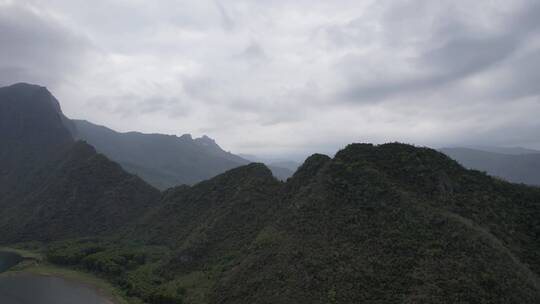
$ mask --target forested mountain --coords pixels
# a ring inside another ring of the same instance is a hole
[[[463,167],[440,152],[397,143],[380,145],[353,144],[338,152],[334,158],[318,154],[309,157],[287,182],[278,181],[264,164],[251,164],[232,169],[213,178],[191,186],[181,185],[160,193],[84,143],[70,140],[68,131],[58,128],[59,139],[49,159],[40,163],[37,170],[25,171],[23,175],[34,183],[2,197],[0,213],[0,243],[42,241],[48,261],[94,272],[116,285],[131,300],[155,304],[172,303],[506,303],[539,303],[540,297],[540,188],[512,184]],[[30,127],[35,116],[24,116],[18,106],[23,97],[0,100],[15,122]],[[12,162],[4,178],[10,179],[14,172],[28,169],[12,150],[2,148]],[[62,117],[59,107],[42,126],[57,126]],[[34,145],[17,146],[23,156],[39,153]],[[3,129],[1,140],[21,137]]]
[[[0,138],[2,191],[0,197],[0,241],[46,240],[89,235],[98,235],[115,231],[130,221],[142,215],[159,197],[159,192],[137,177],[127,173],[119,166],[97,152],[90,146],[83,142],[75,142],[64,123],[64,117],[55,98],[44,87],[22,84],[0,89],[0,113],[1,117]]]
[[[132,237],[144,236],[149,244],[167,244],[173,251],[168,259],[154,271],[186,288],[187,297],[193,297],[194,290],[185,283],[186,278],[198,278],[195,285],[207,286],[205,302],[215,303],[430,303],[508,303],[535,302],[539,300],[540,246],[540,189],[509,184],[475,171],[468,171],[437,151],[400,144],[377,145],[354,144],[339,152],[334,159],[319,154],[309,158],[291,180],[283,185],[273,181],[267,169],[258,164],[233,170],[192,188],[183,187],[167,193],[158,209],[143,220]]]
[[[136,132],[120,133],[103,126],[99,126],[83,120],[73,120],[76,137],[86,141],[95,147],[101,153],[121,164],[124,169],[139,176],[156,187],[163,189],[183,184],[190,185],[215,176],[230,169],[251,163],[249,161],[241,157],[225,151],[212,139],[206,136],[193,139],[191,135],[187,134],[180,136],[157,134],[147,134]],[[291,176],[293,172],[287,169],[274,166],[270,168],[278,178],[285,179]]]
[[[477,149],[465,148],[445,148],[440,151],[456,160],[464,166],[468,168],[484,171],[493,176],[499,177],[512,182],[519,183],[523,183],[531,185],[540,185],[540,151],[515,148],[485,148],[486,151]]]
[[[312,155],[286,183],[277,182],[263,164],[254,164],[234,169],[193,187],[182,186],[166,191],[157,205],[138,222],[109,241],[59,243],[52,246],[50,257],[60,263],[77,264],[112,278],[130,294],[154,303],[368,303],[533,303],[540,301],[540,189],[501,181],[477,171],[467,170],[437,151],[400,144],[373,145],[352,144],[332,158],[322,155]],[[146,256],[136,267],[113,263],[112,270],[99,268],[104,261],[119,261],[119,255]],[[99,253],[83,254],[89,248],[101,248]],[[121,242],[145,244],[134,248]],[[158,254],[154,248],[165,246]]]

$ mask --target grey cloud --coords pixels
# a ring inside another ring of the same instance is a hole
[[[85,54],[92,48],[86,39],[71,32],[61,25],[29,10],[14,6],[0,6],[0,64],[1,76],[0,81],[4,84],[19,82],[34,82],[54,87],[62,82],[69,82],[69,75],[79,69],[84,62]]]
[[[214,0],[214,2],[220,14],[221,19],[221,23],[224,30],[229,31],[233,30],[235,26],[235,24],[233,20],[229,15],[227,11],[223,5],[220,1],[221,0]]]
[[[435,31],[435,36],[429,45],[436,45],[443,41],[442,46],[427,50],[420,54],[418,58],[409,60],[410,64],[420,71],[428,71],[428,73],[418,73],[403,78],[384,80],[377,80],[376,84],[366,83],[355,83],[355,79],[351,80],[352,84],[341,93],[342,97],[350,101],[359,102],[375,102],[397,94],[435,89],[443,85],[450,84],[486,70],[504,61],[510,57],[522,46],[527,43],[530,35],[538,29],[540,16],[540,4],[531,4],[507,23],[509,27],[496,34],[489,34],[478,32],[474,29],[469,29],[457,20],[452,21],[444,26],[443,30]],[[443,40],[448,36],[452,37],[446,41]]]
[[[505,74],[503,78],[493,83],[493,90],[489,93],[490,98],[498,100],[512,100],[540,95],[540,47],[510,62],[509,63],[509,67],[504,70]]]
[[[509,35],[488,38],[478,37],[468,37],[453,39],[445,44],[441,47],[427,52],[421,55],[419,64],[435,70],[435,73],[431,76],[431,80],[420,81],[420,86],[438,85],[439,84],[453,81],[481,71],[507,58],[515,51],[519,43],[515,36]]]
[[[477,146],[527,147],[536,148],[540,148],[540,135],[537,130],[540,130],[540,122],[536,121],[524,121],[515,121],[483,131],[471,132],[473,134],[464,134],[460,141],[453,143],[454,145]]]
[[[256,59],[265,58],[266,54],[264,50],[258,42],[252,40],[248,46],[246,48],[242,54],[242,56],[248,58],[252,59]]]
[[[254,40],[250,40],[250,41],[243,51],[239,53],[232,56],[232,59],[240,61],[244,63],[251,64],[251,67],[259,67],[260,64],[269,61],[270,59],[266,52],[259,42]]]
[[[34,82],[52,87],[68,116],[83,118],[121,129],[182,134],[210,130],[220,143],[236,152],[271,153],[326,152],[353,141],[383,142],[397,140],[427,145],[459,140],[487,144],[502,144],[540,143],[534,131],[538,130],[540,66],[540,2],[529,0],[504,1],[430,0],[363,1],[279,0],[266,1],[186,0],[143,1],[79,0],[0,0],[0,85],[18,81]]]
[[[430,70],[429,75],[414,75],[409,78],[394,80],[385,80],[379,81],[375,84],[366,84],[354,85],[346,91],[343,95],[347,100],[362,102],[362,101],[375,102],[394,95],[432,89],[464,78],[468,76],[485,70],[509,57],[515,50],[517,46],[513,37],[479,38],[468,38],[453,39],[441,47],[422,54],[418,60],[414,60],[414,65],[419,67],[419,70]]]
[[[189,104],[176,97],[169,97],[157,95],[145,97],[133,94],[123,94],[125,95],[95,96],[86,100],[89,106],[117,114],[122,117],[126,117],[140,115],[160,113],[166,113],[168,117],[173,118],[183,117],[189,115],[191,108]]]
[[[341,24],[331,24],[318,28],[314,34],[314,36],[322,35],[329,45],[331,47],[343,48],[361,46],[370,44],[376,38],[373,33],[373,29],[363,23],[361,18],[356,18]]]
[[[0,86],[8,85],[13,83],[27,81],[27,79],[32,79],[33,77],[29,71],[22,67],[5,65],[5,66],[0,67]]]

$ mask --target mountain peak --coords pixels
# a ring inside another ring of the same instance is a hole
[[[203,137],[195,138],[194,141],[201,146],[210,147],[214,149],[222,150],[220,146],[217,144],[215,140],[211,138],[206,135],[201,136]]]
[[[7,102],[30,103],[34,101],[38,102],[47,106],[51,106],[56,112],[61,113],[60,105],[56,98],[52,95],[46,87],[33,84],[25,83],[21,82],[8,86],[0,88],[0,102]]]
[[[34,84],[24,82],[20,82],[4,87],[7,88],[21,90],[31,90],[46,89],[46,87]]]
[[[192,135],[188,133],[182,135],[178,138],[181,140],[193,141]]]
[[[60,148],[72,143],[73,139],[70,131],[64,123],[64,118],[57,100],[45,87],[23,83],[19,83],[14,85],[0,88],[0,140],[2,144],[0,151],[4,151],[6,159],[10,157],[17,158],[23,157],[16,152],[23,147],[26,152],[33,155],[32,158],[39,159],[46,159],[49,155]],[[35,147],[30,150],[29,147]]]
[[[242,166],[235,168],[223,173],[223,175],[228,175],[233,176],[239,178],[245,177],[256,178],[266,178],[275,179],[271,171],[265,164],[261,163],[250,163],[250,164]]]
[[[310,156],[305,160],[305,161],[298,169],[294,176],[307,175],[312,175],[318,171],[327,163],[332,160],[329,156],[322,154],[314,154]]]

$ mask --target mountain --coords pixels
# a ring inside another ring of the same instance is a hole
[[[311,155],[287,182],[278,181],[266,165],[253,163],[235,168],[194,185],[182,185],[160,192],[103,155],[86,143],[72,139],[73,131],[45,88],[31,86],[15,86],[1,89],[0,102],[3,117],[0,141],[3,156],[2,178],[17,188],[3,188],[0,198],[0,244],[39,241],[48,262],[93,272],[114,284],[134,303],[168,304],[185,303],[300,303],[502,303],[540,303],[540,188],[510,183],[464,167],[442,153],[431,149],[396,143],[380,145],[351,144],[332,157],[319,154]]]
[[[152,244],[167,244],[172,250],[168,258],[153,270],[167,282],[182,289],[182,294],[176,296],[189,302],[202,303],[513,303],[534,303],[540,300],[540,193],[540,189],[506,183],[478,172],[464,169],[459,164],[434,150],[399,144],[380,145],[354,144],[341,151],[332,159],[323,155],[311,156],[286,184],[276,183],[263,165],[252,165],[235,169],[193,187],[180,187],[165,194],[162,203],[135,228],[132,238],[141,238]]]
[[[495,153],[511,155],[537,154],[540,154],[540,151],[532,149],[520,147],[507,147],[485,146],[480,146],[478,147],[472,147],[473,149],[478,150]]]
[[[95,151],[94,148],[83,142],[76,142],[72,137],[58,103],[46,88],[27,84],[18,84],[0,89],[0,112],[2,117],[0,129],[0,145],[2,168],[1,174],[2,184],[2,192],[0,196],[0,242],[32,240],[48,240],[89,235],[93,236],[115,231],[141,215],[159,198],[159,192],[137,177],[127,173],[118,165]]]
[[[191,185],[219,174],[233,168],[248,164],[250,161],[225,151],[212,139],[206,136],[194,139],[188,134],[180,136],[156,134],[147,134],[136,132],[120,133],[103,126],[99,126],[83,120],[73,120],[76,137],[86,141],[95,147],[101,153],[122,165],[125,170],[139,176],[156,187],[164,189],[182,184]],[[279,167],[272,167],[274,174],[281,179],[285,179],[291,176],[293,172]]]
[[[502,178],[511,182],[533,185],[540,185],[540,153],[531,153],[535,150],[514,149],[502,148],[491,150],[505,152],[506,154],[467,148],[445,148],[440,151],[456,160],[464,166],[468,168],[484,171],[491,175]]]
[[[401,144],[353,144],[337,153],[334,158],[317,154],[308,158],[291,179],[284,183],[278,182],[263,164],[254,164],[236,168],[193,186],[180,186],[164,192],[160,202],[137,223],[119,239],[151,248],[166,246],[167,250],[135,269],[116,264],[120,274],[113,276],[127,292],[151,303],[471,303],[537,303],[540,299],[540,189],[508,183],[476,171],[467,170],[445,155],[434,150]],[[101,252],[84,255],[87,242],[59,246],[51,252],[54,259],[71,261],[76,254],[82,266],[91,261],[89,269],[103,273],[95,268],[103,260],[116,260],[119,253],[128,250],[116,241],[114,245],[89,245],[103,248]],[[147,256],[155,256],[153,249],[139,249],[138,253],[147,251]]]
[[[0,200],[5,197],[11,192],[19,191],[24,186],[33,182],[31,178],[36,174],[28,174],[55,159],[73,144],[73,139],[63,123],[63,118],[58,101],[43,87],[21,83],[8,87],[0,88]]]

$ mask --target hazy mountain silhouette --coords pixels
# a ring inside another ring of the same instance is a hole
[[[505,179],[512,182],[529,184],[530,185],[540,185],[540,152],[534,150],[519,148],[482,148],[490,151],[467,148],[445,148],[440,150],[452,158],[456,160],[464,166],[468,168],[484,171],[491,175]]]
[[[263,163],[269,167],[277,167],[289,170],[291,172],[290,176],[300,167],[301,163],[292,160],[284,159],[267,158],[259,157],[254,155],[246,154],[239,154],[239,156],[252,162],[254,162]]]
[[[214,140],[206,136],[193,139],[191,135],[187,134],[180,136],[157,134],[147,134],[136,132],[120,133],[103,126],[96,125],[84,120],[73,120],[75,127],[75,134],[77,138],[87,141],[96,148],[99,152],[120,163],[125,170],[138,175],[154,186],[163,189],[182,184],[190,185],[212,177],[233,168],[248,164],[250,161],[229,152],[224,151]],[[287,169],[272,166],[272,170],[278,178],[285,179],[291,176],[293,172]]]
[[[540,151],[532,149],[520,147],[507,147],[485,146],[479,146],[477,147],[470,147],[473,149],[478,150],[495,153],[511,155],[537,154],[540,154]]]

